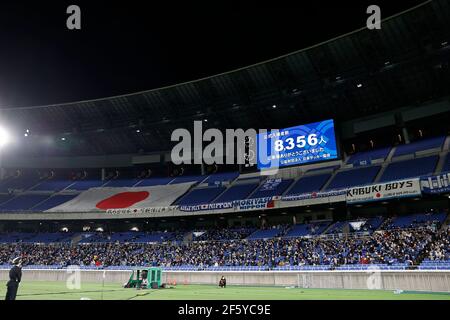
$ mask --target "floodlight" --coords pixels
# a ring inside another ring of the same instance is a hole
[[[0,148],[7,144],[10,140],[10,138],[9,134],[5,129],[0,127]]]

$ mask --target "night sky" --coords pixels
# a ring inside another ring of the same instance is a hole
[[[14,107],[68,102],[136,92],[200,78],[262,61],[312,45],[364,26],[367,18],[366,9],[369,4],[380,4],[383,18],[402,11],[424,1],[417,0],[357,1],[277,1],[265,2],[249,0],[241,1],[165,1],[158,5],[156,1],[58,1],[11,1],[11,5],[4,1],[0,4],[0,107]],[[74,3],[81,7],[81,30],[72,31],[66,28],[66,7]]]

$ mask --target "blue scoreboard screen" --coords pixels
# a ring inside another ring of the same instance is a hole
[[[283,129],[275,130],[265,133],[259,133],[257,136],[257,167],[260,169],[269,169],[279,167],[290,166],[337,159],[338,157],[337,147],[333,120],[326,120],[324,121]]]

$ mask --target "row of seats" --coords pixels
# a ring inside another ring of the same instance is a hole
[[[409,228],[413,228],[419,226],[430,224],[434,222],[434,223],[443,224],[447,217],[447,213],[436,213],[432,214],[430,213],[426,214],[420,213],[422,214],[416,214],[403,216],[399,216],[393,219],[389,224],[384,227],[386,229],[391,229],[402,228],[400,229]]]
[[[345,265],[334,268],[330,265],[292,265],[278,266],[271,269],[277,271],[312,271],[341,270],[372,270],[376,269],[381,270],[405,270],[408,266],[405,264],[392,265],[384,264],[357,264],[353,265]],[[181,266],[163,266],[162,269],[166,271],[197,271],[201,270],[216,271],[263,271],[272,270],[267,266],[231,266],[203,267],[187,265]],[[112,270],[131,270],[137,268],[134,266],[109,266],[105,267],[101,266],[93,266],[89,265],[87,266],[78,266],[84,270],[97,270],[101,269]],[[23,269],[47,269],[51,270],[56,269],[62,269],[66,266],[56,265],[25,265]],[[446,266],[436,267],[419,266],[418,268],[422,270],[446,270],[450,269],[450,264]],[[0,269],[7,270],[11,268],[11,265],[0,265]]]
[[[187,176],[172,178],[133,179],[115,179],[104,182],[99,180],[83,180],[79,181],[63,180],[54,180],[40,181],[22,177],[16,178],[10,178],[0,183],[0,192],[11,189],[28,189],[34,191],[49,191],[72,190],[81,191],[94,187],[133,187],[161,185],[189,182],[200,183],[199,187],[193,189],[179,199],[175,204],[182,205],[195,205],[233,201],[249,198],[259,198],[286,195],[294,195],[323,190],[326,184],[326,190],[340,189],[348,187],[373,183],[379,174],[382,167],[381,165],[371,165],[339,170],[335,174],[331,181],[332,172],[314,174],[315,169],[309,170],[308,174],[295,181],[291,179],[268,179],[262,182],[253,180],[247,182],[238,180],[228,188],[221,183],[235,181],[238,176],[237,172],[215,174],[207,176]],[[18,196],[7,195],[3,194],[0,198],[0,211],[45,211],[72,199],[76,195],[67,195],[57,194],[52,196],[40,194],[22,194]],[[435,155],[399,161],[394,161],[387,165],[378,181],[383,182],[432,174],[435,170],[440,156]],[[394,154],[396,157],[425,150],[441,149],[446,137],[439,137],[431,139],[425,139],[415,143],[398,146]],[[347,163],[360,163],[366,160],[385,159],[390,151],[390,147],[352,155]],[[450,155],[447,154],[442,171],[450,171]],[[336,170],[336,165],[324,168],[319,168],[316,170]]]
[[[64,233],[60,232],[54,233],[22,233],[16,232],[14,233],[0,234],[0,243],[16,243],[20,242],[25,243],[66,243],[71,242],[71,239],[76,235],[73,233]]]
[[[290,228],[288,232],[286,233],[285,237],[302,237],[318,235],[322,234],[326,229],[327,229],[331,222],[326,221],[328,222],[322,222],[307,224],[297,224]]]
[[[227,189],[223,187],[217,188],[206,188],[193,190],[177,204],[188,205],[195,205],[213,202],[222,202],[231,201],[249,198],[258,198],[276,196],[282,195],[288,188],[289,190],[284,194],[287,196],[320,191],[331,177],[331,173],[308,175],[300,178],[289,188],[293,181],[292,179],[283,180],[277,187],[270,189],[265,188],[264,184],[260,185],[257,183],[243,183],[234,185]],[[378,182],[384,182],[428,175],[432,174],[435,170],[439,157],[437,156],[430,156],[428,157],[418,158],[390,163],[385,170]],[[327,186],[326,190],[340,189],[348,187],[369,184],[374,182],[381,169],[380,164],[375,166],[359,167],[353,169],[338,171],[334,177]],[[450,170],[450,160],[447,160],[449,169],[445,168],[446,172]]]
[[[143,243],[163,242],[168,241],[175,240],[176,234],[171,232],[125,232],[108,234],[96,233],[90,234],[90,233],[83,235],[83,239],[78,243],[112,243],[116,242]]]
[[[335,223],[329,228],[327,229],[326,234],[330,234],[343,233],[347,228],[349,232],[366,232],[371,233],[378,229],[382,224],[385,218],[381,217],[374,217],[367,220],[361,225],[357,228],[353,227],[353,225],[358,225],[358,220],[354,221],[339,221]]]
[[[444,144],[446,137],[444,136],[435,137],[419,140],[415,142],[407,144],[402,144],[397,146],[393,155],[391,156],[394,158],[410,154],[410,155],[414,155],[420,152],[429,151],[440,151]],[[390,147],[384,147],[364,152],[360,152],[350,156],[347,161],[348,164],[360,165],[361,164],[367,164],[375,160],[385,160],[388,156],[392,148]]]
[[[47,210],[57,206],[66,202],[72,199],[78,195],[72,195],[58,194],[49,196],[44,194],[22,194],[17,196],[9,195],[0,197],[0,211],[6,212],[21,211],[31,211],[38,212]]]
[[[420,265],[419,264],[418,269],[423,270],[449,270],[450,268],[450,260],[432,260],[424,259]]]
[[[230,172],[228,173],[221,173],[204,176],[193,176],[169,177],[142,179],[135,178],[131,179],[113,179],[106,181],[98,179],[79,180],[57,179],[40,180],[39,178],[29,176],[11,177],[5,180],[0,183],[0,192],[6,193],[10,190],[19,190],[42,191],[57,192],[63,190],[83,191],[95,187],[138,187],[162,185],[190,182],[203,182],[213,184],[228,180],[233,180],[238,176],[238,172]]]
[[[38,243],[70,242],[74,237],[81,236],[80,243],[111,243],[115,242],[144,243],[159,242],[181,240],[185,234],[185,231],[171,232],[154,231],[152,232],[142,232],[128,231],[108,234],[104,233],[69,233],[65,232],[47,233],[0,233],[0,243],[13,243],[17,242]],[[202,239],[221,240],[235,240],[231,237],[243,238],[242,234],[249,240],[269,239],[277,237],[290,238],[309,237],[324,234],[343,233],[345,225],[351,225],[353,221],[338,221],[333,223],[329,221],[298,224],[290,226],[280,226],[267,229],[262,229],[254,230],[251,228],[245,229],[226,229],[220,230],[214,229],[206,232],[202,235]],[[360,230],[349,228],[348,232],[363,231],[367,231],[370,233],[378,229],[388,230],[400,228],[401,229],[426,226],[436,222],[439,225],[443,224],[447,217],[446,213],[423,213],[396,217],[389,220],[382,226],[383,222],[385,221],[383,217],[373,217],[366,220]],[[211,236],[207,235],[210,231]]]

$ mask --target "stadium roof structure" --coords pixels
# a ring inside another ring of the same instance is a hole
[[[450,3],[446,0],[432,0],[384,20],[380,30],[360,29],[320,44],[264,62],[210,77],[166,87],[126,95],[54,105],[0,109],[0,114],[5,122],[19,128],[29,128],[34,134],[59,136],[66,135],[78,143],[73,145],[70,152],[89,155],[146,152],[170,150],[170,135],[175,128],[191,128],[194,120],[204,120],[204,128],[279,128],[329,118],[340,121],[377,113],[446,96],[450,93],[449,61],[450,51]]]

